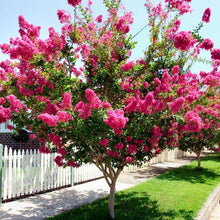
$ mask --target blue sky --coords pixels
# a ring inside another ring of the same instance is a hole
[[[41,38],[48,38],[48,28],[52,26],[58,31],[61,29],[56,15],[57,9],[64,9],[72,12],[73,8],[67,4],[67,0],[40,0],[36,1],[24,0],[11,0],[9,1],[5,1],[1,3],[0,24],[0,28],[1,32],[0,37],[0,43],[9,43],[9,38],[18,36],[18,16],[22,14],[29,23],[41,26]],[[192,4],[193,12],[190,14],[184,15],[181,28],[183,30],[189,30],[195,27],[201,19],[204,10],[208,7],[212,9],[211,21],[209,24],[205,24],[201,33],[203,37],[212,39],[215,43],[215,48],[220,48],[220,36],[219,38],[220,31],[219,27],[220,21],[220,15],[219,11],[220,7],[220,0],[192,0]],[[124,4],[129,11],[133,11],[134,23],[131,29],[131,34],[137,33],[147,22],[146,17],[147,19],[146,11],[144,7],[145,0],[124,0]],[[133,57],[137,58],[143,55],[143,51],[147,45],[147,28],[137,36],[134,40],[138,42],[137,46],[133,53]],[[104,8],[102,5],[102,0],[93,0],[93,9],[96,15],[104,13]],[[7,58],[0,53],[0,60]],[[194,69],[197,71],[202,67],[197,65]],[[87,0],[82,0],[83,4],[87,4]],[[156,0],[151,1],[156,2]]]

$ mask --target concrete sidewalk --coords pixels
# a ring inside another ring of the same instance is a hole
[[[87,203],[89,203],[97,199],[101,198],[109,194],[109,188],[104,179],[100,179],[98,180],[55,191],[26,198],[15,201],[4,203],[0,206],[0,220],[22,220],[26,219],[41,220],[47,217],[56,215],[62,212],[81,205]],[[116,187],[117,191],[126,189],[145,181],[166,171],[173,168],[182,166],[187,164],[196,158],[193,157],[188,157],[169,162],[158,163],[150,166],[126,173],[122,173],[119,177]],[[205,220],[202,218],[197,218],[200,220]],[[219,219],[219,218],[212,219],[212,220]]]

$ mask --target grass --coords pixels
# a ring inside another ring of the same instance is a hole
[[[180,219],[190,220],[195,217],[210,194],[220,182],[220,157],[216,154],[212,154],[202,159],[201,165],[203,166],[201,171],[196,170],[196,161],[193,162],[186,166],[171,170],[157,177],[151,179],[132,188],[122,191],[116,193],[115,204],[115,215],[117,220],[182,220]],[[68,220],[105,220],[110,219],[109,217],[107,208],[108,204],[108,197],[104,198],[83,206],[65,212],[59,215],[49,218],[51,220],[59,220],[63,219]]]

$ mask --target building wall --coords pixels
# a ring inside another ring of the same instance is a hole
[[[3,146],[7,145],[7,146],[12,148],[13,149],[38,149],[42,144],[36,139],[32,140],[32,139],[27,140],[29,141],[21,142],[17,142],[12,138],[11,133],[0,133],[0,144],[4,145]]]

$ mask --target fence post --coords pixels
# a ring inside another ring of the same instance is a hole
[[[3,158],[2,160],[3,154],[3,146],[4,145],[0,144],[0,205],[2,202],[2,168]]]
[[[71,167],[70,166],[70,170],[71,174],[70,172],[71,178],[71,186],[74,186],[74,174],[75,168]]]

